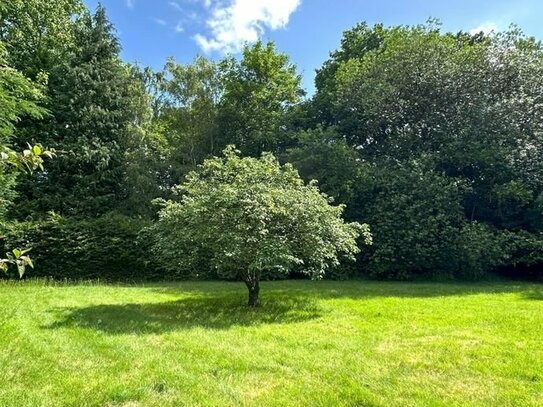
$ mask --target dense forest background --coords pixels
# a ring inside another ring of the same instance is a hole
[[[180,64],[171,58],[159,72],[120,60],[121,46],[103,7],[92,13],[78,0],[15,0],[0,3],[0,145],[22,150],[29,142],[56,150],[56,157],[46,161],[45,171],[28,175],[0,173],[1,248],[31,247],[36,266],[29,276],[131,280],[162,278],[214,278],[218,276],[206,266],[205,253],[199,266],[165,274],[152,247],[149,227],[157,218],[156,198],[172,198],[172,190],[188,172],[232,143],[247,157],[272,152],[283,162],[291,162],[305,180],[317,179],[321,190],[346,206],[346,218],[370,225],[374,244],[360,255],[356,263],[332,271],[329,278],[369,277],[383,279],[448,278],[478,279],[497,273],[515,277],[543,277],[543,46],[516,28],[495,34],[443,33],[435,20],[419,26],[386,27],[361,23],[345,31],[341,43],[317,72],[315,95],[306,98],[295,65],[271,43],[247,44],[240,58],[228,56],[216,62],[199,56],[191,64]]]

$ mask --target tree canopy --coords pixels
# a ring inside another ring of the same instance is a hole
[[[260,158],[240,157],[232,146],[223,151],[224,157],[205,160],[198,170],[189,173],[186,181],[177,188],[179,199],[165,202],[155,229],[157,240],[155,248],[165,268],[175,272],[179,269],[191,269],[191,262],[199,263],[200,257],[203,253],[210,266],[223,275],[242,278],[249,290],[249,305],[254,306],[258,301],[259,281],[263,272],[271,270],[287,274],[295,268],[316,278],[320,278],[329,267],[338,265],[342,255],[351,258],[359,251],[357,239],[362,234],[362,243],[371,243],[368,226],[354,222],[346,223],[341,219],[344,205],[331,206],[326,195],[321,194],[314,183],[305,184],[290,164],[281,165],[269,152]]]
[[[17,175],[20,172],[32,173],[35,169],[43,169],[43,158],[52,156],[53,152],[38,145],[30,146],[21,152],[14,151],[9,145],[15,128],[18,122],[26,116],[37,118],[42,118],[47,111],[38,104],[44,99],[39,85],[32,82],[15,69],[7,65],[7,53],[1,40],[0,42],[0,224],[4,221],[5,213],[14,196],[14,188]],[[0,271],[7,272],[9,264],[15,264],[21,278],[27,266],[33,267],[32,261],[25,253],[29,250],[12,249],[6,258],[0,258]]]

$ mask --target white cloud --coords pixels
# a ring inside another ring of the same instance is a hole
[[[255,42],[266,28],[274,30],[286,27],[292,14],[300,4],[301,0],[231,0],[227,3],[219,0],[205,0],[205,5],[209,7],[211,14],[206,23],[210,30],[209,37],[199,33],[192,37],[205,52],[219,51],[224,53],[229,52],[238,52],[245,42]]]
[[[184,11],[183,10],[179,3],[178,3],[174,1],[170,1],[169,4],[172,7],[176,10],[180,12]]]
[[[153,21],[158,24],[164,26],[167,24],[165,20],[157,18],[153,18]]]
[[[494,22],[489,21],[482,24],[470,30],[469,33],[472,35],[478,34],[478,33],[482,32],[486,34],[489,34],[493,32],[497,32],[499,30],[498,25]]]
[[[135,2],[135,0],[125,0],[126,6],[131,9],[134,8]]]
[[[187,15],[187,19],[191,21],[196,22],[200,21],[201,19],[197,13],[193,11]]]
[[[179,21],[174,28],[174,30],[176,33],[180,33],[184,31],[184,28],[182,24],[182,21]]]

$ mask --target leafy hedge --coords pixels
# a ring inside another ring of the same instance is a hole
[[[120,215],[108,215],[93,219],[79,220],[54,216],[44,221],[34,222],[14,223],[3,227],[3,238],[0,244],[4,246],[4,252],[9,248],[19,247],[31,248],[30,254],[35,264],[35,268],[27,273],[27,277],[50,277],[58,279],[101,279],[114,281],[125,280],[143,280],[164,278],[164,274],[157,269],[149,259],[147,243],[144,239],[138,239],[139,231],[148,224],[143,221]]]
[[[57,279],[100,279],[110,281],[129,281],[199,279],[225,279],[211,269],[204,252],[199,257],[201,261],[192,268],[165,272],[151,249],[152,235],[148,227],[152,222],[115,214],[110,214],[93,219],[83,220],[53,216],[44,221],[15,223],[0,226],[0,254],[14,248],[32,248],[30,253],[36,268],[27,270],[26,277],[51,277]],[[376,250],[360,258],[356,265],[348,265],[331,270],[324,278],[342,280],[365,276],[382,279],[454,278],[464,280],[484,279],[492,270],[511,278],[543,279],[543,234],[531,233],[524,231],[500,231],[481,223],[446,223],[446,227],[441,230],[441,245],[435,247],[429,244],[426,235],[409,222],[405,224],[398,217],[389,231],[381,222],[375,222]],[[288,276],[274,272],[264,273],[263,278],[269,280],[302,277],[295,270]],[[426,223],[435,222],[427,212],[424,216],[409,218]],[[397,204],[398,193],[390,196]],[[434,213],[438,219],[443,219],[443,213]],[[19,278],[13,269],[11,277]],[[414,237],[405,240],[404,235]]]

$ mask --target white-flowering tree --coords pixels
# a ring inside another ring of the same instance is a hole
[[[265,154],[260,158],[241,157],[232,146],[223,151],[224,157],[217,157],[207,160],[195,171],[189,173],[185,183],[177,187],[180,199],[165,202],[154,230],[156,238],[155,249],[166,269],[174,271],[196,261],[204,253],[210,265],[225,277],[238,277],[245,282],[249,292],[248,306],[257,306],[259,298],[259,282],[263,271],[272,270],[287,273],[295,266],[315,278],[321,277],[329,267],[338,265],[342,257],[351,258],[359,251],[357,240],[361,236],[364,244],[371,244],[369,226],[356,223],[345,223],[341,217],[344,207],[331,205],[327,196],[321,193],[314,183],[305,184],[290,164],[281,165],[272,154]]]

